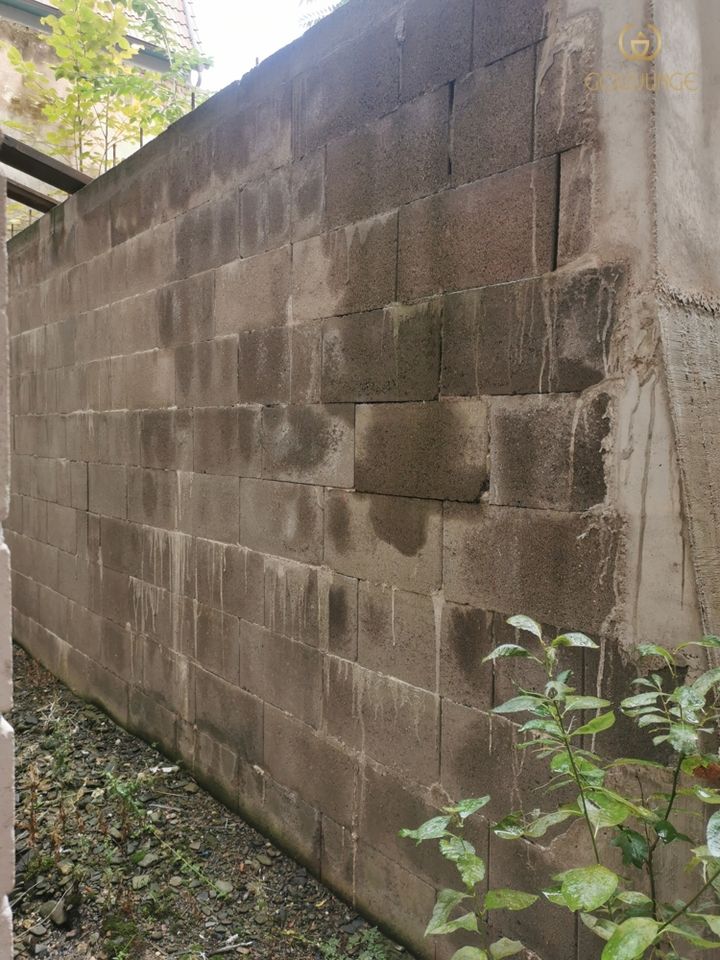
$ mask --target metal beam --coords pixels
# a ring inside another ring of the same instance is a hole
[[[7,179],[7,195],[10,200],[16,201],[43,213],[47,212],[57,206],[58,201],[36,191],[29,187],[11,179]]]
[[[40,151],[23,143],[5,134],[0,143],[0,161],[43,182],[69,193],[75,193],[93,179],[54,158],[44,154]]]

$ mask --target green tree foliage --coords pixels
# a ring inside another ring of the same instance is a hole
[[[50,33],[40,35],[56,56],[50,77],[13,46],[8,51],[12,65],[22,75],[27,92],[35,99],[47,124],[47,132],[39,146],[65,159],[81,171],[97,174],[109,168],[118,152],[125,153],[142,142],[143,138],[156,135],[189,110],[194,102],[190,80],[191,72],[209,64],[209,60],[195,51],[189,52],[180,49],[166,23],[161,5],[155,0],[54,0],[59,13],[42,19]],[[161,49],[169,64],[169,72],[162,74],[137,68],[134,59],[140,48],[128,38],[138,34]],[[37,130],[18,124],[20,128],[37,139]]]
[[[506,658],[522,658],[543,668],[547,682],[539,689],[518,689],[517,695],[493,710],[499,715],[523,715],[521,750],[531,750],[548,765],[547,795],[563,787],[571,797],[544,810],[510,812],[490,828],[502,840],[534,842],[562,824],[580,821],[589,835],[590,862],[568,863],[568,869],[547,879],[539,890],[484,889],[485,863],[462,834],[466,819],[484,807],[490,797],[462,801],[416,829],[402,830],[401,835],[420,842],[436,841],[443,856],[457,866],[461,889],[442,889],[426,931],[427,936],[469,931],[478,943],[458,949],[452,960],[499,960],[522,952],[521,942],[502,938],[488,945],[483,926],[491,910],[523,910],[541,900],[550,911],[558,907],[579,915],[584,925],[605,942],[601,960],[681,960],[694,950],[708,951],[708,956],[720,956],[720,773],[717,738],[720,715],[720,668],[710,669],[690,682],[678,659],[689,646],[720,648],[720,638],[712,637],[681,645],[673,652],[653,643],[639,646],[640,662],[662,665],[642,672],[633,683],[636,692],[619,703],[619,710],[650,736],[654,747],[672,751],[672,763],[621,756],[610,759],[596,747],[596,741],[615,724],[617,713],[610,701],[577,693],[571,684],[571,671],[561,667],[562,654],[569,648],[596,649],[594,641],[579,632],[546,639],[540,626],[528,617],[516,616],[507,621],[531,640],[497,646],[486,659],[500,668]],[[670,844],[678,844],[673,877],[662,871],[663,888],[678,896],[680,871],[694,882],[694,893],[667,903],[660,895],[661,852]],[[694,824],[691,837],[682,831],[679,817]]]

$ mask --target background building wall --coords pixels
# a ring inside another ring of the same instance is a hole
[[[612,694],[625,687],[627,650],[641,639],[672,643],[701,629],[656,315],[651,96],[641,91],[611,101],[587,90],[586,73],[618,64],[617,33],[644,4],[474,0],[355,0],[21,235],[10,246],[13,437],[13,490],[10,521],[16,638],[48,667],[123,723],[186,761],[199,778],[314,869],[328,883],[427,957],[435,954],[421,934],[447,867],[396,835],[458,796],[494,792],[489,817],[531,796],[539,771],[511,759],[516,727],[488,711],[508,695],[508,672],[481,666],[482,657],[509,632],[504,618],[522,611],[557,629],[574,627],[599,637],[603,651],[574,660],[577,686]],[[475,828],[494,886],[525,886],[529,873],[563,866],[562,846],[489,844],[481,824]],[[585,936],[534,909],[508,922],[545,958],[593,955]]]

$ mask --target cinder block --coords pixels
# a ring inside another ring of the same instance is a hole
[[[242,333],[239,338],[239,400],[246,403],[310,403],[319,401],[320,387],[321,347],[322,336],[320,324],[309,324],[302,327],[278,328],[262,331]]]
[[[324,581],[330,574],[321,568],[268,557],[264,560],[265,599],[265,617],[264,622],[273,634],[294,639],[315,646],[320,644],[323,623]]]
[[[51,501],[56,501],[58,497],[57,472],[56,461],[40,457],[30,459],[32,472],[30,479],[30,487],[28,494],[39,499]]]
[[[407,205],[400,210],[398,293],[399,300],[410,300],[440,292],[511,281],[552,270],[554,266],[558,165],[556,158],[551,157]]]
[[[297,161],[291,167],[291,228],[293,240],[300,240],[322,232],[325,222],[325,150],[321,149]]]
[[[178,757],[177,747],[179,722],[175,714],[167,710],[158,702],[156,698],[145,695],[135,684],[129,685],[128,694],[128,714],[127,729],[131,732],[138,733],[160,748],[167,757]]]
[[[169,530],[176,530],[178,515],[178,480],[176,472],[135,468],[130,468],[128,479],[128,519],[140,523]]]
[[[533,157],[532,131],[535,96],[535,48],[529,47],[491,65],[479,68],[458,82],[455,87],[452,127],[452,174],[455,185],[470,182],[528,163]]]
[[[261,701],[239,688],[204,670],[198,666],[193,669],[195,679],[196,719],[198,730],[214,737],[221,743],[229,745],[240,756],[254,763],[261,763],[263,753],[263,705]]]
[[[153,408],[173,406],[175,402],[176,377],[175,364],[175,356],[171,350],[152,350],[133,354],[125,358],[125,369],[127,406],[131,409]]]
[[[47,511],[47,537],[48,543],[70,554],[76,554],[78,542],[77,533],[77,512],[71,508],[53,503],[49,503]]]
[[[241,626],[240,651],[240,685],[262,700],[279,708],[315,728],[319,727],[322,710],[322,654],[317,648],[272,633],[264,627],[242,621]]]
[[[88,490],[89,510],[93,513],[108,516],[123,518],[127,517],[128,501],[128,490],[127,469],[123,466],[92,463],[88,465]]]
[[[156,293],[154,289],[146,293],[132,297],[128,297],[108,307],[106,313],[107,317],[106,332],[101,341],[102,356],[113,355],[125,355],[157,348],[159,344],[158,331],[158,315]]]
[[[228,182],[232,184],[248,182],[263,174],[266,170],[278,168],[287,164],[291,158],[292,84],[271,84],[269,89],[263,89],[262,94],[248,102],[244,87],[225,92],[229,95],[224,122],[215,124],[210,133],[212,148],[212,171],[214,180],[220,183]]]
[[[104,302],[110,302],[132,295],[152,290],[174,278],[179,264],[178,253],[181,249],[176,243],[176,221],[168,221],[154,226],[118,247],[112,252],[118,251],[118,261],[112,265],[110,279],[112,296]],[[116,264],[121,269],[115,270]]]
[[[448,152],[450,100],[448,87],[444,87],[399,108],[386,116],[329,143],[327,148],[326,199],[327,220],[330,226],[338,226],[356,222],[440,190],[449,180]],[[470,0],[461,0],[467,6]]]
[[[542,844],[522,840],[510,843],[496,838],[491,832],[489,843],[489,883],[492,888],[520,889],[530,891],[540,889],[546,878],[562,872],[581,855],[584,862],[592,862],[593,854],[586,837],[579,832],[584,830],[584,824],[578,822],[577,827],[570,827],[567,835]],[[579,956],[592,960],[599,956],[602,946],[596,935],[590,935],[579,948],[577,941],[585,925],[573,923],[573,917],[566,911],[553,911],[550,916],[540,901],[521,913],[504,912],[501,926],[499,918],[489,915],[489,937],[505,936],[514,939],[520,936],[527,949],[527,955],[564,957]]]
[[[180,484],[179,521],[177,527],[187,533],[213,540],[236,543],[238,538],[239,524],[239,481],[237,477],[202,474],[187,473],[179,474]]]
[[[264,556],[241,547],[232,546],[217,542],[197,539],[195,546],[197,558],[196,594],[199,601],[254,623],[264,623],[265,612],[264,599]]]
[[[306,803],[296,794],[280,786],[260,768],[241,762],[239,794],[235,802],[242,814],[248,818],[264,836],[272,838],[300,864],[304,865],[316,876],[320,875],[321,840],[321,814],[311,805]]]
[[[495,634],[498,618],[491,613],[471,606],[448,603],[443,606],[439,663],[440,695],[457,703],[488,711],[493,707],[493,671],[491,666],[481,661],[500,643]]]
[[[485,487],[487,479],[488,436],[486,407],[483,401],[442,402],[362,405],[357,407],[355,486],[358,490],[400,496],[449,500],[477,500]]]
[[[151,526],[141,527],[141,561],[142,579],[152,584],[162,587],[175,596],[195,596],[196,572],[196,563],[195,542],[192,537],[176,530],[161,529]]]
[[[100,522],[101,528],[100,539],[102,550],[102,565],[135,577],[140,577],[142,573],[143,548],[142,550],[143,529],[138,524],[103,516]]]
[[[262,178],[244,186],[240,194],[240,222],[239,253],[242,258],[250,257],[288,243],[290,239],[290,168],[286,167],[278,170],[273,170]]]
[[[601,381],[607,376],[607,356],[625,284],[623,266],[612,265],[602,268],[556,274],[533,280],[446,296],[443,333],[442,394],[455,396],[486,394],[577,392]]]
[[[475,65],[488,64],[535,43],[543,37],[546,29],[544,0],[519,0],[506,4],[499,4],[492,0],[475,0],[474,61]]]
[[[180,344],[210,339],[214,333],[215,293],[215,271],[209,271],[186,280],[171,284],[158,290],[156,296],[156,304],[159,342],[162,347],[176,346]]]
[[[360,794],[358,833],[363,840],[377,850],[381,850],[389,859],[435,885],[452,886],[457,883],[457,873],[454,866],[444,861],[438,850],[429,844],[418,845],[398,835],[403,828],[415,827],[440,814],[438,807],[432,803],[424,790],[420,789],[381,767],[367,763],[360,769],[363,782]]]
[[[473,0],[450,0],[440,6],[432,0],[416,0],[404,13],[402,42],[401,87],[401,99],[407,100],[430,88],[461,77],[469,71],[471,64],[473,13]]]
[[[324,715],[327,733],[357,751],[365,754],[415,782],[430,785],[437,781],[439,773],[439,698],[434,694],[368,670],[356,664],[328,656],[325,689]]]
[[[495,793],[497,785],[493,779],[499,765],[491,760],[496,747],[492,742],[491,723],[496,724],[496,720],[480,710],[458,704],[447,698],[442,699],[442,711],[441,775],[440,780],[447,795],[454,801],[470,796],[480,796]],[[505,810],[516,809],[512,802],[505,799]],[[504,755],[501,762],[508,764],[508,757]]]
[[[71,461],[66,459],[51,461],[55,468],[57,496],[49,499],[57,499],[58,503],[78,509],[88,510],[87,463]]]
[[[493,401],[490,430],[491,436],[490,503],[549,509],[584,511],[605,500],[607,490],[605,476],[605,450],[610,428],[609,395],[595,393],[590,395],[573,395],[506,398]]]
[[[193,417],[191,411],[180,409],[178,410],[160,410],[146,411],[140,414],[140,461],[142,466],[161,469],[178,470],[193,470]]]
[[[240,541],[241,545],[260,552],[311,563],[321,562],[323,551],[323,493],[321,488],[308,485],[249,479],[241,479],[240,484]]]
[[[613,578],[618,546],[619,523],[612,517],[595,517],[551,511],[528,510],[494,506],[448,504],[445,513],[445,543],[444,558],[445,592],[447,599],[509,614],[523,612],[542,621],[591,632],[599,629],[614,609],[616,601]]]
[[[194,468],[196,473],[209,473],[242,476],[259,477],[261,473],[261,418],[262,408],[253,406],[224,408],[209,407],[196,409],[194,413]]]
[[[188,661],[147,637],[141,637],[142,663],[142,671],[141,684],[144,691],[168,710],[189,721],[194,720],[194,675]]]
[[[386,20],[374,26],[359,37],[343,45],[301,76],[295,91],[297,101],[295,157],[302,157],[333,138],[348,132],[366,120],[384,115],[397,103],[400,77],[400,60],[396,38],[391,21]]]
[[[355,867],[355,903],[357,908],[370,916],[382,916],[387,930],[399,940],[408,945],[418,957],[429,957],[427,941],[423,937],[422,933],[432,913],[436,897],[435,889],[429,884],[362,841],[358,844]]]
[[[129,629],[108,620],[103,620],[101,626],[101,639],[100,662],[103,667],[118,677],[130,683],[140,680],[140,673],[134,678],[133,671],[133,636]]]
[[[326,811],[337,823],[351,825],[353,816],[355,781],[355,761],[333,742],[319,735],[309,726],[270,705],[265,705],[264,766],[276,782],[296,792],[306,801],[319,810]]]
[[[216,674],[233,685],[240,685],[240,623],[236,617],[204,605],[194,604],[195,654],[198,663],[205,669]]]
[[[112,409],[113,405],[112,376],[112,366],[109,358],[90,362],[84,367],[86,382],[86,401],[88,408],[94,411],[102,411]]]
[[[111,411],[97,414],[89,414],[87,420],[87,457],[91,460],[98,460],[104,463],[112,463],[124,465],[137,465],[140,459],[140,415],[134,412],[122,411]]]
[[[227,336],[218,339],[179,346],[175,352],[176,392],[176,401],[178,406],[204,406],[231,405],[237,402],[238,380],[238,338],[233,336]]]
[[[275,406],[263,408],[262,419],[263,476],[270,479],[340,487],[352,487],[354,474],[355,434],[355,409],[352,404],[314,405]]]
[[[399,590],[392,586],[362,582],[359,585],[358,612],[358,662],[369,670],[394,677],[425,690],[436,691],[440,620],[442,613],[442,601],[431,597]]]
[[[134,623],[137,608],[131,579],[126,574],[107,568],[103,568],[101,583],[101,612],[103,617],[123,627]],[[61,636],[68,636],[65,632],[61,634]]]
[[[86,376],[84,367],[59,367],[56,372],[56,408],[59,412],[64,413],[86,409]]]
[[[431,592],[441,586],[441,566],[442,508],[439,502],[354,493],[329,489],[326,500],[326,532],[325,559],[329,565],[340,573],[364,579],[390,583],[405,589]]]
[[[297,323],[344,314],[372,310],[395,300],[396,262],[398,227],[397,213],[392,212],[295,243],[293,247],[292,281],[293,319]]]
[[[597,155],[592,145],[584,145],[561,153],[560,161],[560,186],[557,265],[561,267],[589,252],[592,240],[593,222],[592,210],[596,179]]]
[[[181,214],[175,221],[175,246],[176,252],[175,275],[166,279],[189,278],[236,259],[238,255],[238,200],[236,190],[231,190],[226,194]]]
[[[559,40],[548,40],[539,48],[534,133],[536,157],[564,152],[592,139],[597,127],[598,95],[590,90],[584,81],[591,72],[597,70],[600,57],[598,43],[602,29],[600,12],[596,10],[565,19]]]
[[[357,660],[358,638],[358,580],[332,572],[329,576],[321,577],[320,589],[321,647],[338,656],[350,660]]]
[[[282,326],[288,321],[290,306],[291,259],[290,245],[264,253],[260,253],[247,259],[233,261],[216,272],[217,293],[215,322],[218,335]]]

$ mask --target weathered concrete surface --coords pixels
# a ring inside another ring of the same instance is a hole
[[[512,639],[506,615],[523,611],[554,627],[584,629],[600,638],[602,656],[573,663],[588,691],[622,688],[628,649],[644,639],[675,644],[701,630],[701,607],[711,627],[717,600],[717,438],[716,233],[703,192],[716,146],[704,129],[711,90],[692,100],[640,90],[594,94],[584,82],[587,72],[625,69],[616,41],[625,23],[646,18],[644,0],[451,0],[355,0],[13,241],[11,248],[13,479],[10,515],[16,637],[47,665],[130,727],[156,740],[359,906],[381,919],[422,956],[445,958],[445,947],[421,939],[435,889],[448,881],[437,859],[398,840],[395,832],[464,793],[494,791],[493,812],[519,804],[539,772],[512,752],[516,728],[488,714],[509,692],[508,678],[480,664],[493,642]],[[714,69],[701,9],[666,1],[667,58]],[[545,960],[594,955],[575,929],[533,919],[517,930]],[[491,848],[490,882],[524,887],[527,872],[553,871],[563,851],[534,845],[513,859]],[[697,163],[679,191],[670,179],[685,143],[695,143]],[[676,221],[686,234],[681,257],[669,243]]]
[[[10,556],[0,528],[0,956],[12,956],[12,919],[9,898],[14,882],[15,859],[14,852],[14,812],[15,802],[13,729],[3,717],[12,707],[11,603],[10,588]],[[9,396],[8,333],[6,309],[7,299],[7,261],[5,244],[0,245],[0,523],[6,523],[9,508],[10,426]],[[5,179],[0,176],[0,234],[4,236],[5,226]]]

